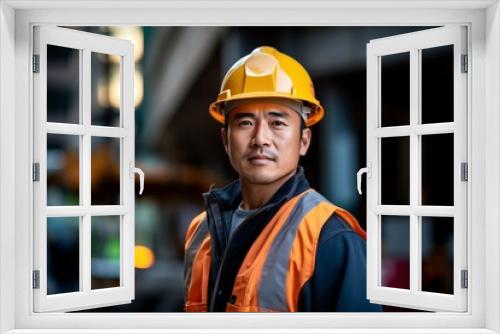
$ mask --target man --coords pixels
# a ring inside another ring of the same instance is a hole
[[[245,312],[278,311],[379,311],[381,306],[369,303],[366,297],[365,233],[351,214],[332,204],[309,186],[302,168],[298,166],[300,156],[305,156],[311,141],[311,126],[323,118],[323,108],[315,98],[312,82],[306,70],[294,59],[270,47],[260,47],[234,64],[224,78],[218,98],[209,108],[210,114],[225,126],[220,130],[223,145],[233,167],[240,178],[221,189],[212,189],[204,195],[206,210],[195,218],[188,229],[185,242],[185,290],[187,311],[241,311]]]

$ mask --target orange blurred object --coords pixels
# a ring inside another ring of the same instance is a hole
[[[145,246],[140,245],[136,245],[135,248],[135,268],[142,269],[147,269],[151,267],[154,263],[155,260],[153,251],[149,248]]]

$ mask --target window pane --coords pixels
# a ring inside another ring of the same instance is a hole
[[[453,240],[454,234],[453,217],[422,217],[422,291],[442,293],[449,294],[453,294],[454,285],[453,274],[454,270],[453,255]]]
[[[66,217],[62,218],[59,217],[55,218],[47,218],[47,294],[55,294],[79,291],[79,217]]]
[[[80,141],[79,136],[73,135],[47,134],[47,206],[70,205],[79,205],[79,151]]]
[[[422,71],[421,69],[422,82],[421,86],[422,92],[422,123],[453,122],[454,100],[454,78],[453,67],[454,63],[453,50],[453,45],[437,47],[421,50]]]
[[[426,135],[421,137],[422,171],[422,205],[433,205],[454,206],[454,187],[453,180],[454,176],[453,163],[454,156],[453,151],[453,134],[439,134],[437,135]]]
[[[408,216],[381,216],[382,260],[382,286],[406,289],[410,288],[409,278],[410,274],[410,222]]]
[[[92,52],[91,55],[91,102],[92,106],[91,121],[91,125],[96,125],[120,127],[120,101],[121,97],[120,82],[120,61],[121,57],[116,56],[112,57],[106,54]]]
[[[120,216],[93,216],[91,228],[91,289],[96,289],[114,287],[120,286]]]
[[[120,146],[121,138],[91,137],[91,143],[92,156],[91,171],[92,182],[91,189],[91,205],[120,205]]]
[[[410,105],[410,52],[381,56],[381,116],[382,126],[392,126],[409,125]]]
[[[381,184],[382,188],[381,190],[382,200],[381,204],[388,205],[409,205],[409,198],[410,188],[409,177],[410,169],[409,162],[410,156],[409,137],[391,137],[381,139]]]
[[[80,63],[79,56],[80,50],[51,45],[47,45],[47,122],[79,123],[80,119],[79,114],[79,101]]]

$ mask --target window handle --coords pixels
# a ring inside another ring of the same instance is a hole
[[[140,180],[140,186],[139,195],[143,195],[142,194],[144,187],[144,172],[139,168],[135,167],[133,162],[130,162],[130,177],[133,178],[135,177],[135,174],[139,174]]]
[[[357,173],[357,189],[359,194],[361,195],[362,193],[361,187],[362,183],[362,174],[366,173],[367,174],[367,178],[370,178],[371,176],[371,164],[372,163],[368,162],[366,167],[359,169],[359,171]]]

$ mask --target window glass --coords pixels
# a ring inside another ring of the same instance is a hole
[[[454,78],[453,67],[454,63],[453,54],[453,45],[434,47],[421,50],[421,78],[422,82],[421,86],[422,92],[422,123],[453,122],[454,104]]]
[[[47,122],[76,123],[80,122],[79,106],[80,78],[80,50],[52,45],[47,45]]]
[[[120,84],[121,86],[120,75],[120,63],[121,57],[99,53],[91,52],[91,59],[91,124],[105,126],[120,127],[120,117],[121,95]]]
[[[91,162],[91,205],[118,205],[121,203],[120,198],[120,146],[121,138],[97,137],[91,137]]]
[[[450,294],[453,294],[454,283],[453,280],[453,270],[454,266],[453,255],[454,220],[453,217],[422,217],[422,273],[422,291]]]
[[[92,216],[91,221],[91,288],[96,289],[114,287],[120,286],[120,216]]]
[[[80,201],[79,196],[80,184],[79,163],[80,159],[79,155],[80,149],[80,137],[75,135],[47,134],[47,206],[79,205]]]
[[[406,52],[396,54],[381,56],[381,115],[382,127],[393,126],[408,125],[410,117],[410,52]]]
[[[386,205],[409,205],[410,183],[409,184],[410,168],[410,148],[409,137],[391,137],[387,138],[381,138],[381,196],[382,194],[381,204]]]
[[[422,199],[422,205],[433,205],[454,206],[454,168],[453,164],[454,156],[453,152],[454,148],[454,134],[437,134],[435,135],[427,135],[421,136],[421,155],[422,189],[421,193]]]
[[[79,260],[80,254],[79,235],[79,217],[49,217],[47,220],[47,295],[79,291]]]
[[[382,259],[381,286],[405,289],[410,289],[410,222],[408,216],[381,216],[382,248],[381,261]]]

